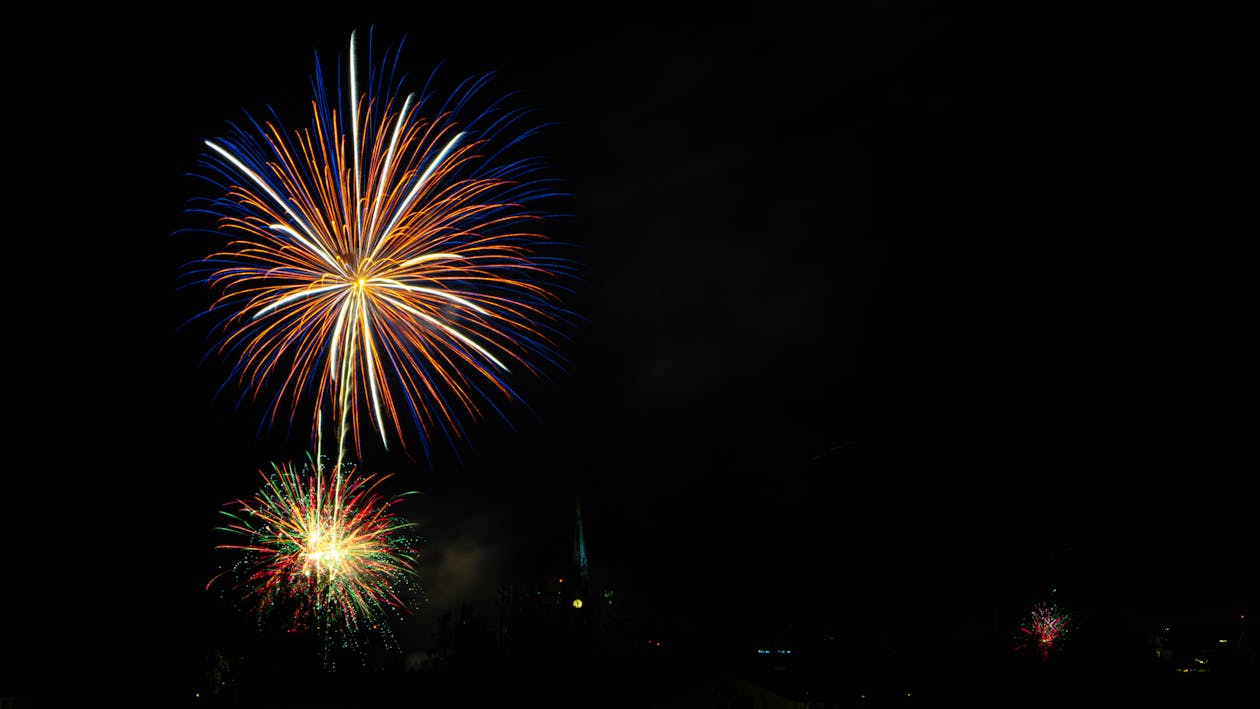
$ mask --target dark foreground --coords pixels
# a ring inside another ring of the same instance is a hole
[[[1042,656],[1035,648],[1017,649],[975,622],[919,628],[905,637],[853,620],[847,636],[838,628],[797,627],[749,637],[744,633],[711,628],[699,634],[672,633],[664,626],[632,625],[614,633],[567,625],[533,626],[517,621],[507,634],[474,616],[457,618],[429,652],[381,657],[332,671],[293,660],[304,655],[283,640],[270,647],[253,646],[250,653],[223,652],[209,658],[194,672],[166,672],[136,664],[129,672],[127,658],[102,658],[95,668],[14,679],[0,693],[0,709],[66,706],[269,707],[385,708],[390,707],[604,707],[619,708],[960,706],[992,708],[1114,706],[1153,707],[1254,707],[1260,699],[1255,622],[1236,617],[1157,625],[1146,631],[1113,618],[1082,618],[1074,634]]]

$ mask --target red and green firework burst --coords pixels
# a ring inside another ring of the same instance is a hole
[[[233,567],[210,580],[207,589],[221,578],[232,578],[239,597],[262,621],[276,620],[286,631],[319,633],[326,640],[357,648],[360,634],[371,631],[392,645],[388,622],[408,612],[408,604],[416,592],[419,538],[412,533],[414,526],[394,509],[404,496],[387,497],[377,490],[388,476],[363,475],[348,463],[330,467],[314,456],[302,466],[275,463],[252,500],[236,500],[234,509],[222,511],[233,521],[221,529],[242,540],[217,546],[242,554]]]
[[[1018,631],[1016,649],[1020,650],[1032,648],[1036,650],[1043,661],[1048,660],[1050,652],[1056,647],[1056,643],[1066,637],[1071,625],[1071,615],[1056,604],[1042,602],[1036,605]]]

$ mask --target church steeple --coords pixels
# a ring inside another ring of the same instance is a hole
[[[573,548],[573,568],[582,580],[589,581],[589,574],[585,542],[582,521],[580,498],[578,498],[576,508],[576,519]]]

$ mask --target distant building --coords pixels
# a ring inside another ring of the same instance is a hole
[[[1180,673],[1232,673],[1255,672],[1260,668],[1252,638],[1256,633],[1255,623],[1241,615],[1233,618],[1216,617],[1195,619],[1161,625],[1154,638],[1154,651],[1157,657],[1173,670]]]
[[[586,660],[615,651],[619,641],[618,630],[624,620],[615,590],[607,586],[590,568],[580,499],[575,506],[571,561],[567,571],[543,576],[533,583],[501,585],[499,591],[499,644],[511,663],[568,660]]]

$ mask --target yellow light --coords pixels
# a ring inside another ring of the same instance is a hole
[[[582,599],[578,598],[575,598],[572,603],[573,607],[579,609],[582,607],[583,603]]]

